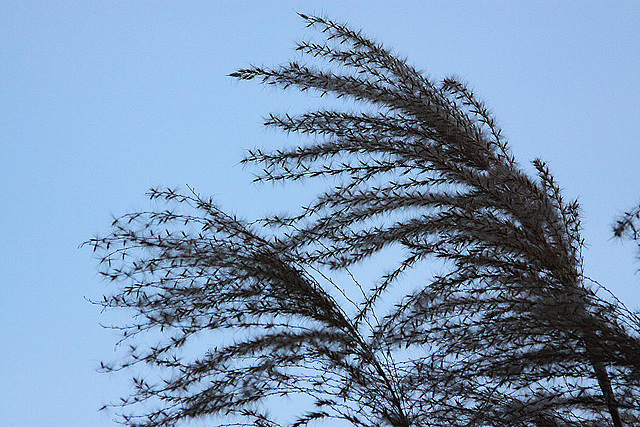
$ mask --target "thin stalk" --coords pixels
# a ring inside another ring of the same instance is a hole
[[[617,427],[623,427],[617,404],[609,376],[605,367],[602,362],[596,361],[592,359],[592,364],[598,383],[603,395],[614,426]]]

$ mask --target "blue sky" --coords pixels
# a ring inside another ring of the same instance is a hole
[[[150,207],[143,194],[150,186],[194,186],[201,194],[214,195],[224,208],[250,218],[283,206],[299,206],[299,193],[251,185],[252,172],[237,165],[246,147],[277,147],[287,142],[287,136],[262,129],[261,118],[270,111],[293,112],[320,105],[320,100],[234,81],[225,75],[250,63],[272,65],[294,58],[293,42],[310,34],[295,12],[320,13],[356,27],[390,47],[436,79],[452,74],[464,77],[494,111],[523,167],[536,156],[546,160],[568,198],[579,197],[583,207],[586,273],[605,284],[632,309],[640,309],[640,279],[633,245],[610,239],[613,217],[640,200],[640,3],[633,1],[601,2],[424,1],[388,2],[381,1],[159,2],[56,2],[4,1],[0,3],[0,343],[0,426],[111,426],[111,415],[96,412],[100,406],[128,391],[128,375],[112,376],[95,373],[100,360],[112,360],[116,335],[98,324],[123,320],[122,314],[103,314],[85,299],[98,298],[108,287],[100,281],[89,248],[78,249],[80,243],[107,229],[112,216]]]

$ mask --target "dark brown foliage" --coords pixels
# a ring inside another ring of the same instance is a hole
[[[640,320],[613,297],[599,297],[604,289],[583,275],[578,202],[567,202],[542,160],[533,161],[538,176],[532,177],[516,164],[492,115],[464,84],[450,77],[437,84],[387,50],[354,31],[323,18],[300,15],[323,34],[327,43],[300,42],[298,49],[310,63],[293,62],[273,69],[252,67],[231,74],[234,78],[305,91],[309,90],[367,103],[369,114],[322,109],[297,116],[269,115],[265,125],[312,137],[310,144],[271,152],[251,151],[244,161],[262,167],[258,181],[273,182],[332,176],[335,184],[295,214],[269,217],[251,224],[223,213],[211,200],[171,190],[152,190],[149,198],[163,200],[174,210],[134,213],[116,220],[109,235],[88,241],[101,255],[102,274],[118,286],[102,303],[105,307],[132,309],[134,323],[123,329],[126,340],[134,342],[142,335],[162,331],[158,346],[134,349],[121,366],[144,364],[160,369],[161,381],[135,380],[136,389],[122,404],[125,424],[163,427],[202,416],[239,416],[255,427],[279,425],[259,409],[272,397],[301,394],[311,397],[315,406],[296,415],[295,427],[324,419],[341,419],[357,426],[597,426],[634,424],[640,414]],[[331,278],[331,271],[344,272],[392,246],[403,254],[398,263],[358,298]],[[385,293],[410,270],[438,257],[449,271],[422,284],[384,313],[378,306]],[[236,340],[189,359],[180,350],[199,335],[219,337],[234,332]],[[339,303],[341,293],[357,307],[351,311]]]

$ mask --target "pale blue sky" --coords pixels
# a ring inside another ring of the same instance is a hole
[[[151,185],[194,186],[200,193],[215,195],[223,207],[251,218],[282,205],[297,206],[296,194],[251,185],[251,171],[237,166],[244,149],[259,146],[276,147],[286,142],[286,136],[263,129],[260,118],[272,110],[296,112],[321,101],[234,81],[225,75],[250,63],[273,65],[293,58],[293,41],[310,34],[295,12],[327,14],[330,18],[351,24],[395,50],[436,79],[452,73],[465,78],[494,111],[522,165],[539,156],[547,161],[569,198],[580,197],[583,210],[587,273],[611,288],[630,308],[640,309],[640,281],[633,245],[610,240],[610,226],[615,215],[640,200],[640,3],[633,1],[602,2],[481,1],[417,1],[123,2],[56,2],[2,1],[0,9],[0,426],[111,426],[111,417],[96,410],[128,389],[128,375],[112,376],[95,373],[100,359],[111,360],[116,336],[98,325],[123,317],[101,313],[84,298],[98,298],[106,288],[96,274],[96,264],[87,248],[77,249],[81,242],[107,229],[111,216],[149,207],[143,194]]]

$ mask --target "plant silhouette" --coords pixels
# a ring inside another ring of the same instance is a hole
[[[133,426],[169,426],[207,416],[223,425],[278,426],[264,408],[286,395],[308,396],[311,405],[294,414],[293,427],[340,419],[355,426],[622,426],[636,423],[640,414],[640,322],[637,316],[583,273],[578,201],[566,201],[543,161],[533,160],[537,176],[531,176],[516,163],[493,116],[467,85],[452,77],[435,83],[395,54],[350,28],[321,17],[300,15],[325,41],[298,43],[302,59],[275,68],[249,67],[230,74],[234,78],[357,101],[367,112],[321,109],[296,116],[271,114],[265,125],[309,137],[309,144],[269,151],[250,150],[243,162],[261,167],[257,182],[273,182],[328,178],[332,185],[297,212],[249,222],[224,213],[214,202],[193,192],[153,188],[148,197],[167,203],[168,209],[132,213],[115,220],[109,233],[86,242],[99,253],[102,274],[116,286],[100,303],[107,308],[130,309],[134,323],[122,327],[123,340],[131,344],[131,352],[117,365],[103,365],[107,371],[129,368],[156,369],[158,381],[135,377],[135,390],[119,404],[123,423]],[[378,280],[352,293],[337,279],[392,247],[401,257]],[[381,303],[408,272],[437,259],[446,271],[421,283],[389,307]],[[183,350],[201,336],[233,336],[233,341],[195,355]],[[155,346],[142,344],[157,337]]]

